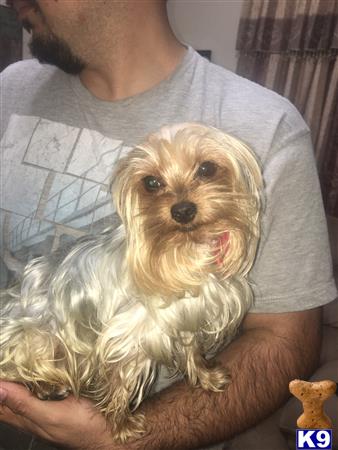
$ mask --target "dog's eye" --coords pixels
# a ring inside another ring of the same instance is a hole
[[[216,174],[217,169],[217,165],[211,161],[205,161],[201,163],[200,167],[199,167],[196,175],[199,177],[205,178],[206,177],[211,177]]]
[[[143,180],[144,185],[147,191],[152,192],[159,190],[160,188],[164,186],[164,183],[158,178],[154,176],[146,176]]]

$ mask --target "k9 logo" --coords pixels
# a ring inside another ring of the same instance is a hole
[[[297,450],[308,449],[332,449],[332,429],[323,430],[319,430],[299,429],[296,430],[297,436]]]

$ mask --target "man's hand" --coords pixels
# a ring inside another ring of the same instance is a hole
[[[16,383],[0,382],[0,398],[1,402],[0,413],[0,421],[4,422],[25,431],[33,434],[45,440],[76,450],[118,450],[127,449],[125,447],[113,444],[111,435],[104,418],[88,400],[84,399],[77,400],[72,396],[60,401],[43,401],[36,398],[24,387]]]
[[[146,416],[147,433],[142,439],[143,446],[130,446],[130,450],[181,450],[196,449],[228,440],[259,422],[276,410],[284,403],[290,394],[288,388],[289,381],[295,378],[306,378],[313,373],[318,364],[321,340],[321,307],[310,310],[290,313],[248,314],[244,320],[242,334],[236,339],[222,352],[216,358],[230,371],[231,381],[223,392],[217,393],[206,391],[199,388],[194,389],[183,383],[178,383],[162,392],[158,395],[143,402],[140,408]]]
[[[140,407],[146,418],[146,434],[138,440],[129,443],[125,446],[114,444],[104,419],[87,400],[75,400],[72,396],[60,402],[41,401],[35,398],[22,386],[9,383],[2,383],[8,392],[4,403],[1,420],[46,439],[76,450],[170,450],[195,449],[229,439],[258,422],[278,408],[289,395],[288,382],[294,378],[307,378],[315,368],[319,356],[321,321],[320,308],[307,311],[281,314],[248,314],[243,325],[243,333],[216,358],[230,371],[232,380],[223,393],[218,393],[205,391],[200,388],[192,388],[183,382],[177,383],[144,402]]]

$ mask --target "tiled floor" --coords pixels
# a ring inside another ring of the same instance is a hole
[[[29,435],[23,433],[13,428],[3,424],[0,424],[0,450],[57,450],[57,448],[44,443],[40,441]]]

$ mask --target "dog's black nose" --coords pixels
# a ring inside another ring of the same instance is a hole
[[[193,220],[197,212],[197,207],[194,203],[190,202],[181,202],[172,206],[171,211],[172,218],[177,222],[185,224],[188,223]]]

